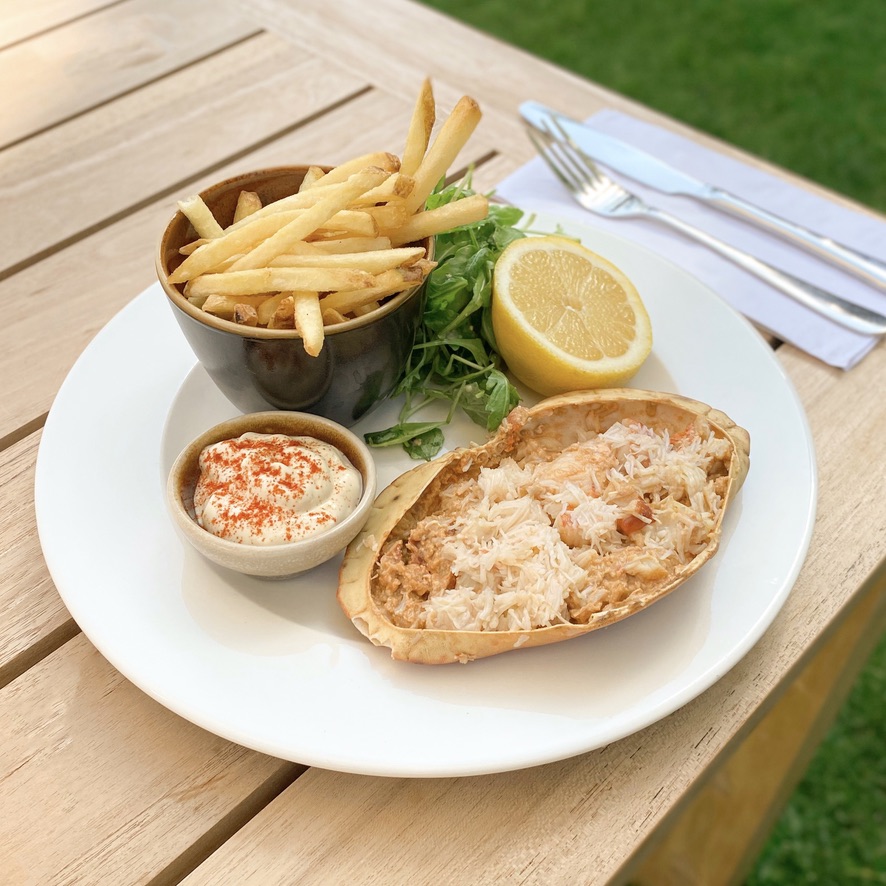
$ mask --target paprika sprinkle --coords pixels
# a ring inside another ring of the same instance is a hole
[[[355,509],[363,492],[361,474],[336,447],[312,437],[246,433],[238,437],[207,446],[200,455],[200,476],[195,490],[194,501],[197,521],[204,529],[221,538],[252,545],[277,545],[299,540],[331,528]]]

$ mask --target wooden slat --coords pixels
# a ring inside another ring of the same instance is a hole
[[[0,82],[16,86],[4,89],[0,98],[0,146],[13,143],[181,67],[257,32],[256,27],[236,12],[236,5],[214,0],[191,0],[187,3],[177,3],[172,0],[133,0],[0,51]]]
[[[0,49],[11,44],[24,40],[93,13],[120,0],[34,0],[24,3],[19,0],[0,0]]]
[[[298,775],[301,767],[242,749],[186,723],[140,692],[112,668],[81,635],[0,692],[0,720],[4,725],[3,753],[0,762],[0,868],[3,882],[39,886],[53,884],[144,883],[163,873],[166,882],[176,882],[176,872],[190,867]]]
[[[101,231],[0,282],[0,301],[5,306],[5,323],[0,326],[0,372],[5,372],[6,386],[0,404],[0,438],[47,410],[67,371],[94,335],[123,305],[154,281],[152,252],[178,198],[235,172],[290,162],[335,163],[371,149],[401,151],[412,104],[374,90],[314,122],[308,129],[297,129],[206,176],[182,185],[181,191],[153,203],[116,223],[108,232]],[[478,130],[458,165],[491,153],[493,133]]]
[[[77,629],[57,593],[45,566],[36,531],[33,504],[33,491],[35,463],[40,434],[34,433],[0,453],[0,536],[4,541],[0,556],[0,687],[44,657],[47,652],[75,634]]]
[[[319,59],[294,53],[290,44],[264,33],[185,69],[176,76],[153,82],[132,95],[96,109],[3,152],[0,156],[0,197],[6,209],[0,222],[0,238],[5,243],[0,263],[0,275],[117,216],[161,195],[205,169],[226,163],[239,154],[358,92],[365,84],[353,76],[332,71]]]
[[[816,437],[821,470],[816,539],[827,539],[828,544],[814,544],[796,585],[778,618],[750,653],[710,690],[671,716],[636,735],[575,760],[508,775],[443,781],[374,779],[311,770],[216,853],[185,882],[196,884],[316,882],[338,875],[351,883],[369,883],[382,871],[385,882],[406,883],[422,870],[430,883],[445,874],[454,882],[491,883],[512,881],[563,884],[606,881],[679,800],[691,794],[702,771],[731,750],[779,699],[783,680],[836,619],[881,558],[882,544],[858,545],[859,500],[864,500],[864,531],[886,526],[886,468],[869,434],[869,379],[886,372],[886,351],[879,347],[866,360],[866,373],[848,374],[825,366],[793,350],[785,349],[785,361],[806,405]],[[278,850],[284,835],[295,831],[304,837],[300,854],[284,857]],[[459,840],[448,843],[440,834],[459,834]],[[337,800],[348,797],[346,808]]]
[[[411,4],[406,14],[400,0],[375,0],[369,15],[362,0],[339,0],[335,3],[313,0],[289,3],[278,0],[244,0],[242,7],[268,30],[285,36],[295,44],[321,54],[354,71],[384,83],[385,88],[396,91],[406,100],[415,96],[415,85],[427,74],[459,91],[473,95],[484,104],[512,111],[516,94],[525,98],[542,95],[557,96],[562,103],[577,109],[593,108],[595,90],[577,76],[468,28],[422,4]]]

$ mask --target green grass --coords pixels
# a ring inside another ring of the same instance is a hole
[[[424,0],[437,9],[881,211],[886,211],[886,6],[882,0],[629,0],[619,2],[551,0],[520,4],[511,0]],[[747,883],[751,886],[868,886],[886,883],[886,640],[879,645],[805,777],[786,808]]]
[[[886,10],[882,0],[663,0],[597,0],[550,0],[521,4],[508,0],[432,0],[427,4],[584,76],[880,210],[886,210],[886,52]]]
[[[835,725],[820,748],[807,774],[788,804],[747,882],[748,886],[771,886],[785,884],[820,884],[826,886],[849,884],[886,884],[886,704],[886,643],[881,643],[854,688]]]

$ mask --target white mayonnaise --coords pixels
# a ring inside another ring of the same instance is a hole
[[[362,477],[345,455],[332,445],[311,437],[247,433],[206,447],[200,455],[200,475],[194,497],[197,521],[204,529],[221,538],[252,545],[276,545],[298,540],[330,529],[356,509],[362,494]]]

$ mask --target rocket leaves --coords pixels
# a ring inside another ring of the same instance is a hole
[[[519,400],[518,392],[503,373],[491,321],[492,279],[496,259],[510,242],[526,234],[516,226],[524,214],[518,208],[491,203],[487,218],[435,236],[435,268],[426,280],[424,316],[414,345],[393,395],[406,395],[396,426],[364,435],[369,446],[402,445],[411,458],[431,460],[444,444],[443,428],[449,423],[458,408],[488,431],[494,431]],[[468,179],[441,189],[428,199],[428,210],[474,193]],[[418,413],[440,401],[450,403],[445,417],[435,421],[413,420]]]

